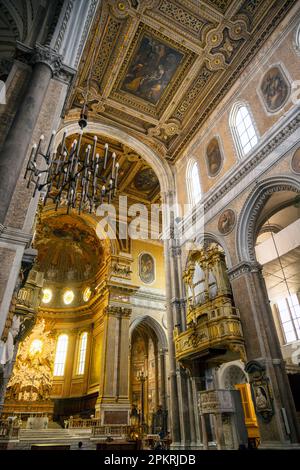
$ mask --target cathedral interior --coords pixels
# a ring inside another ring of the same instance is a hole
[[[29,449],[43,445],[51,448],[78,449],[78,441],[84,449],[172,449],[177,450],[300,449],[300,5],[297,0],[0,0],[0,450]]]

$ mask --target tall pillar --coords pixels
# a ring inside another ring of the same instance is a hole
[[[186,399],[188,393],[187,384],[187,374],[176,361],[175,347],[173,334],[175,325],[180,333],[185,327],[185,303],[183,299],[183,288],[181,260],[181,251],[174,224],[167,219],[171,219],[167,216],[163,223],[170,223],[165,229],[168,233],[164,245],[166,280],[167,313],[168,329],[169,353],[170,400],[171,407],[170,412],[171,416],[172,446],[174,448],[189,447],[191,441],[190,428],[190,415],[189,417],[190,405]],[[176,200],[176,195],[171,191],[164,195],[164,201],[172,209]]]
[[[47,47],[37,46],[30,60],[34,63],[31,76],[22,100],[16,113],[0,154],[0,198],[1,202],[0,211],[0,223],[4,224],[5,218],[26,156],[32,138],[32,134],[35,126],[51,79],[54,73],[60,69],[61,65],[61,58],[56,52]]]
[[[166,375],[165,354],[165,350],[161,349],[159,352],[160,375],[160,403],[157,404],[161,404],[163,410],[167,410],[167,404],[166,383]]]
[[[170,411],[171,431],[173,444],[175,448],[179,444],[181,439],[180,430],[179,409],[179,405],[177,385],[176,366],[175,351],[174,338],[173,340],[174,323],[172,306],[171,301],[172,295],[172,291],[170,279],[171,275],[169,242],[167,239],[164,244],[165,263],[166,273],[166,286],[167,308],[168,339],[169,347],[169,379],[170,401]]]
[[[193,412],[195,431],[194,443],[193,447],[200,448],[202,448],[205,444],[203,439],[204,437],[202,434],[202,439],[200,430],[201,426],[199,413],[198,402],[198,392],[200,388],[198,383],[199,381],[199,376],[198,378],[192,370],[190,379],[191,383],[192,398],[193,408]]]
[[[100,385],[99,395],[96,405],[96,416],[100,418],[102,424],[129,424],[130,405],[129,396],[129,321],[132,310],[109,305],[106,309],[104,320],[104,334],[102,354],[103,356],[103,369],[101,375],[102,379]]]
[[[205,417],[202,413],[200,416],[201,423],[202,439],[203,445],[205,450],[208,450],[208,440],[206,426]]]
[[[265,284],[260,264],[251,262],[244,262],[229,270],[229,274],[236,306],[239,308],[243,330],[248,361],[256,361],[264,367],[271,389],[274,411],[274,416],[266,423],[258,413],[258,420],[261,438],[261,447],[284,447],[299,442],[300,438],[299,426],[297,420],[295,407],[283,359]],[[288,435],[283,416],[282,409],[286,414],[290,432]]]

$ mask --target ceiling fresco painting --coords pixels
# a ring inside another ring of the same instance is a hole
[[[92,77],[88,100],[90,119],[119,126],[126,132],[152,148],[161,157],[173,163],[183,154],[199,130],[262,46],[297,0],[145,0],[136,2],[111,0],[102,1],[90,34],[73,91],[66,106],[66,121],[77,119],[82,105],[89,74],[92,67]],[[93,50],[98,51],[94,57]]]
[[[144,35],[141,40],[140,44],[136,53],[133,58],[121,88],[123,91],[127,91],[152,103],[156,104],[164,91],[170,82],[179,64],[183,57],[181,53],[152,37]]]

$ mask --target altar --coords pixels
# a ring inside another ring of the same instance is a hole
[[[29,429],[47,429],[48,427],[49,422],[49,418],[46,416],[31,416],[27,418],[26,428]]]

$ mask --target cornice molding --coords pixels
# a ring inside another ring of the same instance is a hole
[[[260,164],[282,143],[300,127],[300,116],[299,109],[296,109],[289,118],[289,121],[283,126],[275,130],[269,138],[264,140],[260,146],[244,161],[240,161],[237,167],[232,168],[219,184],[213,187],[204,197],[201,205],[198,205],[195,210],[188,214],[181,223],[188,230],[192,225],[192,219],[201,220],[203,209],[203,204],[205,214],[224,198],[227,193],[235,187],[252,171]],[[205,217],[205,223],[207,223],[214,215],[210,218]],[[238,196],[246,187],[242,189],[235,195]],[[225,208],[228,204],[227,202],[224,205]],[[268,169],[266,166],[263,171]],[[249,183],[248,181],[247,187],[249,187]],[[259,178],[260,174],[256,176]]]
[[[257,150],[250,160],[243,162],[226,180],[218,190],[214,189],[213,191],[214,195],[208,198],[208,199],[204,204],[204,210],[206,211],[225,195],[225,194],[243,178],[254,168],[260,163],[288,137],[297,129],[300,127],[300,114],[298,109],[297,111],[297,115],[291,119],[291,121],[274,135]]]
[[[25,232],[21,230],[10,227],[5,226],[1,224],[0,225],[0,244],[1,242],[13,245],[18,245],[26,247],[30,245],[32,238],[32,234]]]

